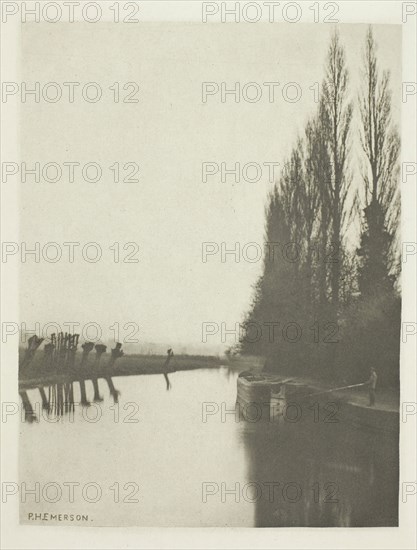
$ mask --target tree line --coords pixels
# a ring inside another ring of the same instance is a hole
[[[350,90],[345,49],[337,30],[333,33],[328,49],[322,90],[316,111],[306,124],[303,134],[297,139],[280,177],[268,197],[265,215],[265,242],[285,244],[286,255],[265,256],[262,273],[254,287],[252,303],[242,323],[243,333],[235,353],[265,356],[267,369],[278,372],[309,375],[347,382],[365,379],[371,366],[376,368],[382,384],[398,385],[401,306],[400,288],[399,221],[400,214],[399,169],[400,137],[392,118],[392,96],[389,72],[380,69],[373,29],[369,27],[365,40],[360,91]],[[360,219],[360,234],[357,242],[352,243],[353,221]],[[352,180],[360,170],[359,188],[353,189]],[[259,327],[264,327],[260,338]]]

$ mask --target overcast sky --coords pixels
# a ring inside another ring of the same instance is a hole
[[[332,25],[229,24],[142,24],[138,25],[28,24],[22,26],[22,80],[45,82],[98,82],[103,90],[103,99],[95,104],[82,101],[77,87],[74,104],[64,100],[54,103],[27,101],[21,108],[22,161],[100,163],[103,169],[102,181],[90,184],[79,177],[69,184],[65,172],[60,183],[21,183],[21,233],[18,241],[35,242],[98,242],[104,254],[98,263],[87,263],[77,248],[74,262],[34,263],[30,256],[21,269],[21,317],[29,324],[39,322],[93,321],[103,326],[104,336],[113,322],[139,324],[139,341],[163,342],[174,346],[192,344],[208,351],[225,348],[217,334],[201,344],[202,322],[216,322],[234,326],[249,307],[253,284],[261,272],[262,262],[235,261],[231,255],[223,264],[219,253],[201,262],[202,242],[228,243],[263,243],[265,198],[271,186],[266,167],[258,183],[234,182],[230,176],[223,184],[218,175],[202,183],[202,162],[248,163],[283,162],[315,107],[313,87],[322,80],[326,54]],[[391,69],[395,119],[399,119],[401,76],[401,35],[400,26],[376,26],[375,31],[381,68]],[[220,94],[208,97],[205,105],[202,101],[202,82],[259,83],[264,93],[258,103],[220,101]],[[341,38],[346,47],[353,100],[357,95],[366,25],[341,25]],[[133,162],[140,164],[139,183],[113,183],[111,164]],[[139,82],[138,103],[113,103],[111,85],[125,82]],[[139,246],[138,263],[114,263],[110,245],[120,242],[121,259],[134,248],[123,252],[123,243],[136,242]],[[284,102],[281,93],[284,83],[297,82],[303,95],[296,103]],[[274,103],[270,103],[264,82],[280,82]]]

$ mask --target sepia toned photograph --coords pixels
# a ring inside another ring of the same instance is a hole
[[[5,548],[76,548],[96,527],[117,528],[115,538],[84,540],[85,548],[145,547],[146,542],[121,542],[127,528],[191,528],[195,548],[259,548],[265,535],[265,548],[413,548],[415,543],[415,423],[416,419],[415,372],[415,189],[415,64],[406,61],[416,25],[416,2],[377,2],[379,16],[361,2],[3,2],[1,15],[4,42],[14,28],[13,54],[2,68],[3,135],[9,138],[2,150],[2,270],[8,285],[2,284],[3,438],[15,437],[1,458],[14,466],[2,480],[2,506],[10,531]],[[162,543],[150,540],[148,548],[178,548],[180,529]],[[72,537],[54,544],[61,528]]]

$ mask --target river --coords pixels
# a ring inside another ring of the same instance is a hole
[[[120,396],[102,379],[98,380],[100,394],[105,399],[88,407],[78,405],[81,395],[78,382],[73,383],[75,404],[73,411],[42,411],[39,389],[29,390],[27,394],[37,416],[36,422],[22,422],[20,441],[20,482],[36,492],[25,496],[22,484],[20,511],[22,522],[123,526],[179,526],[246,527],[313,526],[395,526],[398,522],[398,441],[396,437],[358,430],[342,422],[324,422],[311,415],[298,422],[245,421],[234,414],[238,372],[223,367],[176,372],[169,375],[169,392],[163,375],[114,377],[112,381]],[[93,401],[93,384],[86,380],[87,399]],[[56,389],[45,388],[46,398],[56,401]]]

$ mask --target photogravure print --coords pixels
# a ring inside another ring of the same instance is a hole
[[[154,2],[3,2],[2,28],[19,25],[18,75],[2,73],[1,108],[17,111],[19,154],[2,154],[1,184],[5,194],[16,194],[17,231],[2,230],[1,271],[18,273],[18,308],[2,315],[2,346],[17,351],[18,388],[14,395],[2,396],[2,426],[17,426],[19,434],[18,477],[2,481],[2,507],[18,506],[20,525],[112,527],[233,527],[237,528],[400,527],[400,507],[416,500],[416,480],[400,474],[400,431],[416,421],[415,394],[402,392],[405,350],[415,347],[417,323],[404,304],[417,247],[409,230],[403,193],[415,183],[417,170],[404,131],[404,112],[416,99],[417,85],[403,70],[403,27],[417,18],[414,2],[398,2],[396,24],[350,21],[343,2],[189,2],[190,20],[151,17]]]

